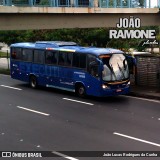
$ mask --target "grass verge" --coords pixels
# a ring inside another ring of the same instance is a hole
[[[3,74],[10,75],[10,70],[8,69],[1,69],[0,67],[0,74]]]
[[[5,52],[1,52],[0,50],[0,58],[7,58],[11,57],[10,56],[9,52],[8,54]],[[9,57],[7,57],[7,56],[8,56]]]

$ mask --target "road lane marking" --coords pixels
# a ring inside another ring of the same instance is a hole
[[[19,106],[16,107],[18,108],[32,112],[39,114],[46,115],[44,116],[49,116],[50,114],[45,113],[34,110],[23,107]]]
[[[79,160],[79,159],[71,157],[61,153],[54,151],[52,153],[60,156],[67,159],[72,160]]]
[[[115,132],[112,134],[116,135],[130,139],[131,139],[145,143],[149,144],[160,147],[160,144],[159,144],[152,142],[141,139],[134,137],[126,135],[119,133]]]
[[[128,96],[124,96],[122,97],[127,97],[135,99],[140,99],[141,100],[153,102],[158,103],[160,103],[160,101],[158,100],[149,99],[145,98],[136,97]]]
[[[94,104],[86,102],[75,100],[73,99],[63,98],[64,100],[71,101],[84,104],[90,105],[94,105]]]
[[[22,90],[22,89],[9,86],[4,85],[0,85],[2,87],[8,88],[16,90]]]

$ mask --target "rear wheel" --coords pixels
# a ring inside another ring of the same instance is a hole
[[[31,76],[30,79],[30,83],[29,81],[31,88],[35,88],[33,89],[37,88],[37,78],[35,76]]]
[[[82,84],[78,85],[77,84],[76,90],[76,94],[80,97],[85,97],[86,93],[85,88]]]

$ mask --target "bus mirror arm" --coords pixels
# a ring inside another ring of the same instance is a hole
[[[103,62],[99,59],[97,58],[98,65],[100,70],[103,71],[104,67],[103,69]]]

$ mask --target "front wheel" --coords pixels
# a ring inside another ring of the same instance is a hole
[[[83,85],[78,85],[76,88],[76,94],[80,97],[85,97],[86,93],[85,88]]]
[[[29,82],[32,89],[33,87],[33,89],[37,88],[37,78],[35,76],[31,76],[30,78],[30,82]]]

